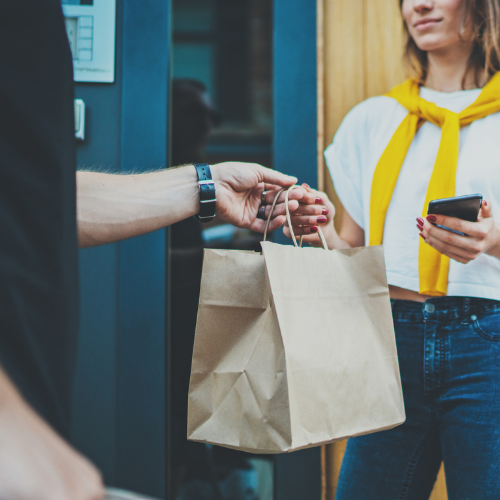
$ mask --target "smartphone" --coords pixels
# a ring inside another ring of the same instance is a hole
[[[478,217],[480,208],[482,204],[483,196],[477,193],[469,195],[459,196],[449,198],[434,200],[429,203],[427,214],[443,215],[460,219],[472,222],[476,222]],[[463,236],[466,234],[435,223],[436,226]]]

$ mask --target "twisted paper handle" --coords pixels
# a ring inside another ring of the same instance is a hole
[[[296,238],[293,232],[290,213],[289,208],[289,192],[293,189],[301,186],[294,185],[288,188],[284,188],[279,191],[275,197],[271,206],[271,209],[268,217],[266,223],[263,237],[263,241],[266,241],[267,234],[269,225],[276,205],[280,195],[285,190],[285,200],[286,216],[293,242],[295,247],[302,247],[303,240],[303,236],[300,237],[299,244],[297,244]],[[325,250],[328,250],[328,246],[326,240],[320,227],[318,227],[318,235]]]

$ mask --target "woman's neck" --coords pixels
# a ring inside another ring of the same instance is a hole
[[[440,50],[432,51],[428,51],[428,73],[425,82],[425,86],[431,89],[443,92],[452,92],[477,88],[475,68],[469,68],[469,60],[472,48],[457,43],[455,46]]]

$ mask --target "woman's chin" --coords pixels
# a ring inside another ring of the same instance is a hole
[[[430,52],[438,52],[449,49],[453,46],[455,46],[457,42],[460,43],[460,40],[444,40],[440,37],[435,35],[430,34],[414,39],[417,46],[421,51]]]
[[[429,39],[424,39],[416,41],[417,48],[418,47],[421,51],[430,52],[443,49],[447,45],[439,42],[440,41]]]

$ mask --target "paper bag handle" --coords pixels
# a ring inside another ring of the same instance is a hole
[[[295,247],[302,247],[303,240],[303,236],[300,237],[299,244],[297,244],[296,238],[293,232],[290,213],[289,208],[289,192],[293,189],[301,186],[294,185],[288,188],[284,188],[279,191],[275,197],[271,206],[271,209],[266,222],[263,238],[263,241],[266,241],[267,234],[269,225],[276,205],[279,197],[284,190],[285,192],[285,200],[286,216],[293,242]],[[320,227],[318,227],[318,235],[325,250],[329,250],[326,240]]]

